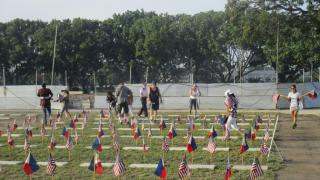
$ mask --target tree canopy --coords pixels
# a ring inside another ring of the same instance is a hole
[[[301,74],[303,68],[307,70],[319,67],[320,43],[320,16],[319,9],[320,5],[319,1],[293,0],[287,1],[259,0],[229,0],[224,12],[209,11],[192,15],[180,14],[176,15],[158,14],[142,10],[130,11],[120,14],[114,14],[112,18],[102,21],[77,18],[76,19],[54,20],[48,22],[17,19],[4,23],[0,23],[0,65],[4,65],[6,72],[6,80],[8,84],[35,84],[35,71],[37,70],[40,81],[50,82],[55,32],[56,25],[58,27],[56,53],[54,84],[64,84],[65,71],[68,73],[68,83],[71,88],[76,87],[87,89],[92,87],[92,77],[95,72],[98,85],[116,84],[124,81],[128,82],[130,66],[132,73],[132,82],[138,83],[145,78],[146,71],[148,67],[148,78],[157,80],[161,82],[179,82],[186,81],[186,77],[192,72],[196,82],[210,83],[217,82],[232,82],[234,77],[237,81],[241,81],[240,77],[251,72],[257,68],[269,65],[278,71],[279,82],[287,82],[296,81]]]

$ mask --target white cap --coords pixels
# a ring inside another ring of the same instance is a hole
[[[227,89],[225,92],[225,96],[228,96],[229,95],[234,93],[230,90],[232,89]]]

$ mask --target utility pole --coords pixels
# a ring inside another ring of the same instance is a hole
[[[305,71],[303,67],[303,80],[302,78],[303,82],[304,84],[305,78]]]
[[[53,53],[52,68],[51,81],[51,85],[53,85],[54,69],[55,63],[56,51],[56,47],[57,35],[57,31],[58,25],[56,25],[55,33],[54,48]]]
[[[68,86],[67,79],[67,70],[65,70],[65,86]]]
[[[147,67],[146,70],[145,79],[146,77],[146,81],[148,84],[148,73],[149,67]]]
[[[276,49],[277,47],[276,51],[277,49],[276,60],[276,82],[278,85],[278,68],[279,54],[279,19],[278,19],[277,34],[277,42]]]
[[[313,82],[313,63],[311,61],[311,65],[310,76],[310,82]]]
[[[4,64],[2,64],[3,76],[3,84],[4,90],[6,88],[6,84],[5,73],[5,69]]]
[[[132,59],[129,64],[130,66],[129,71],[130,75],[129,76],[129,81],[131,85],[132,83]]]
[[[94,93],[96,96],[96,83],[95,72],[93,72],[94,84]]]

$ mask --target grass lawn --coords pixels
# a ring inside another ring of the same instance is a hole
[[[98,127],[96,118],[100,113],[91,113],[87,124],[83,132],[77,130],[80,137],[78,143],[71,152],[71,161],[68,160],[68,151],[65,149],[55,149],[55,153],[56,161],[66,161],[69,163],[62,167],[58,167],[54,179],[88,179],[92,178],[92,172],[86,167],[80,167],[80,163],[89,163],[92,156],[95,152],[90,149],[86,149],[86,146],[91,146],[96,137],[89,137],[89,135],[97,135],[97,129],[91,129]],[[207,147],[208,139],[196,139],[198,148],[193,155],[193,164],[212,164],[216,165],[215,170],[201,169],[192,169],[191,179],[223,179],[226,168],[228,153],[231,162],[231,166],[242,164],[242,159],[239,154],[239,150],[242,139],[228,141],[228,143],[218,139],[214,139],[218,147],[230,147],[230,152],[216,152],[213,156],[207,151],[202,150],[203,147]],[[133,150],[121,150],[121,156],[126,166],[126,172],[120,179],[157,179],[154,174],[155,168],[146,169],[130,168],[128,166],[133,163],[148,163],[157,164],[162,154],[161,147],[162,139],[152,139],[151,145],[146,137],[145,140],[150,148],[144,160],[143,151]],[[191,164],[191,155],[186,151],[169,151],[165,156],[164,160],[168,175],[168,179],[178,179],[178,170],[181,160],[186,152],[188,164]],[[31,145],[39,145],[30,149],[36,161],[47,161],[49,153],[48,145],[50,141],[49,137],[44,137],[44,143],[42,144],[41,137],[31,137]],[[0,144],[4,144],[0,149],[0,160],[17,161],[24,161],[26,157],[23,148],[16,148],[9,154],[6,135],[0,138]],[[28,179],[22,169],[22,164],[17,165],[1,165],[0,179]],[[268,165],[268,170],[264,172],[264,176],[258,179],[275,179],[275,171],[282,167],[274,151],[266,164],[266,157],[264,156],[262,161],[262,165]],[[113,163],[115,160],[115,152],[112,147],[111,149],[103,149],[99,156],[102,163]],[[173,145],[170,139],[170,146],[179,147],[186,147],[187,139],[182,138],[187,135],[187,131],[177,131],[178,136],[174,140]],[[137,146],[142,147],[142,138],[137,143],[131,138],[120,138],[121,147],[130,146]],[[251,165],[255,155],[260,158],[260,152],[246,152],[243,159],[243,165]],[[119,179],[113,175],[112,167],[104,167],[104,175],[96,175],[96,179]],[[40,169],[32,175],[32,179],[51,179],[46,174],[46,166],[40,166]],[[58,145],[65,145],[65,139],[61,135],[63,125],[57,125],[58,129],[53,132]],[[250,171],[236,171],[232,169],[232,179],[247,179]],[[162,134],[158,131],[153,131],[154,136],[164,135],[168,132],[172,119],[178,119],[174,117],[167,117],[168,113],[162,113],[164,118],[169,118],[170,120],[166,121],[167,127]],[[209,131],[200,131],[202,125],[197,125],[193,135],[196,136],[206,136]],[[248,140],[249,147],[260,148],[261,140],[252,141]],[[111,137],[103,137],[101,141],[103,145],[112,146],[112,141]],[[39,123],[33,121],[33,134],[40,134]],[[181,113],[184,119],[182,124],[177,124],[177,128],[186,128],[189,126],[185,122],[186,113]],[[15,144],[24,144],[24,136],[14,137]],[[19,112],[23,115],[16,117],[19,126],[22,126],[25,113]],[[219,136],[223,136],[223,128],[219,125],[214,125],[217,131]],[[117,131],[118,135],[133,135],[133,131]],[[127,127],[127,125],[118,125],[117,118],[113,117],[116,128]],[[3,122],[0,127],[4,135],[6,132],[6,125]],[[25,130],[19,129],[14,132],[14,134],[23,134]],[[256,136],[263,136],[265,132],[261,130],[257,132]],[[111,130],[104,130],[105,135],[111,135]],[[157,129],[159,121],[151,127]],[[240,127],[248,130],[250,126],[242,126]],[[239,134],[233,131],[231,136],[236,136]],[[47,129],[47,133],[51,136],[51,130]],[[147,136],[147,131],[143,131],[143,135]],[[9,121],[11,125],[13,121],[12,117]],[[195,123],[201,122],[198,118]],[[65,122],[69,127],[69,121]],[[109,127],[107,124],[102,127]],[[212,127],[208,123],[208,128]],[[264,124],[259,127],[264,128]],[[74,134],[72,130],[68,132]],[[273,132],[269,132],[271,137]],[[200,117],[205,116],[201,113]],[[149,125],[144,126],[149,128]]]

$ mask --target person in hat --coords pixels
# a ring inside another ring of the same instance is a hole
[[[52,99],[53,95],[53,94],[49,88],[46,88],[46,84],[44,82],[42,85],[42,88],[38,90],[37,95],[39,98],[40,96],[40,105],[42,108],[43,113],[43,117],[42,126],[47,125],[48,118],[49,120],[51,116],[51,104],[50,100]],[[47,114],[48,112],[48,116]]]
[[[159,102],[163,103],[162,98],[162,97],[156,81],[153,81],[151,87],[149,88],[148,97],[149,103],[151,106],[150,116],[150,120],[152,121],[156,120],[157,114],[158,109],[159,111]]]
[[[142,105],[140,110],[137,115],[140,117],[143,112],[144,114],[145,115],[143,116],[148,117],[147,102],[148,93],[147,84],[146,80],[144,80],[142,84],[142,87],[140,89],[140,97],[141,105]]]
[[[115,91],[115,94],[117,98],[116,112],[117,111],[119,117],[120,117],[122,110],[127,115],[128,115],[129,109],[128,104],[129,106],[129,99],[127,99],[131,96],[133,96],[132,92],[128,87],[123,84],[125,83],[120,83],[117,87]]]
[[[59,101],[61,106],[60,114],[62,118],[63,113],[66,112],[66,118],[70,119],[71,117],[71,115],[69,111],[68,112],[69,106],[69,91],[66,89],[62,90],[61,91],[61,95],[59,92],[58,97],[58,98],[55,102]]]
[[[198,98],[200,95],[201,97],[201,93],[199,89],[196,84],[193,84],[190,90],[189,89],[190,104],[189,106],[190,110],[190,114],[192,114],[192,110],[193,108],[195,112],[195,116],[197,113],[197,109],[199,109]]]
[[[244,132],[238,126],[236,121],[237,119],[237,110],[239,102],[235,95],[231,90],[232,89],[227,89],[225,92],[225,96],[226,98],[224,104],[225,104],[226,112],[227,121],[225,125],[225,137],[222,139],[227,140],[230,138],[230,133],[231,129],[236,129],[242,136]]]

